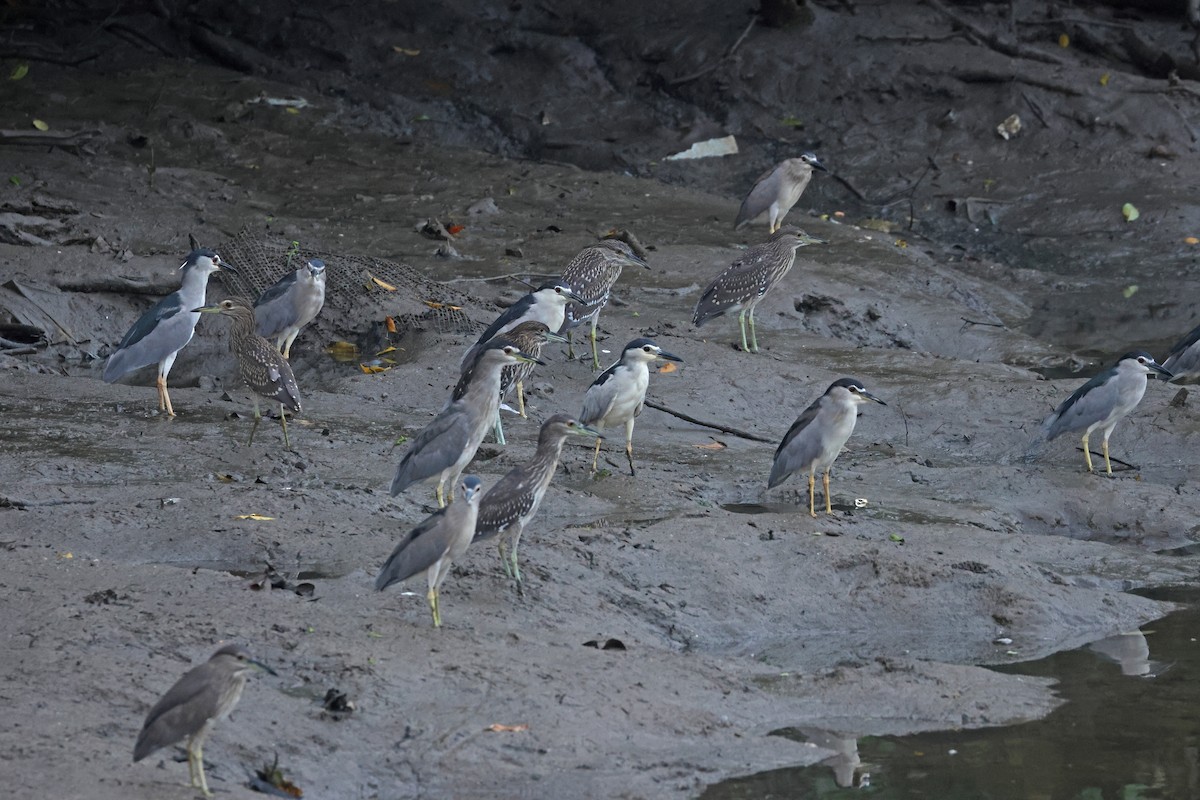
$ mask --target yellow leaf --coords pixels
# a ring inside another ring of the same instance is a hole
[[[1189,236],[1184,239],[1185,244],[1193,245],[1200,244],[1200,238],[1198,238],[1193,236]]]
[[[485,728],[485,731],[490,732],[526,732],[529,728],[528,724],[523,724],[507,725],[498,723],[494,723]]]
[[[71,552],[67,552],[60,554],[60,558],[67,559],[69,560],[74,558],[73,553]]]
[[[667,362],[661,365],[658,371],[661,374],[667,374],[675,372],[678,368],[675,363]]]
[[[903,239],[897,239],[894,243],[896,247],[901,248],[908,248],[908,242]]]
[[[1136,207],[1130,203],[1125,203],[1122,208],[1122,213],[1125,219],[1130,222],[1137,220],[1141,214]]]
[[[393,292],[398,290],[396,287],[376,277],[367,271],[367,275],[370,280],[384,290]]]
[[[38,130],[43,132],[48,131],[50,127],[47,123],[40,119],[33,119],[32,122],[33,127]]]
[[[236,520],[268,521],[274,520],[276,518],[255,513],[234,516]]]
[[[292,106],[288,106],[284,108],[286,113],[294,115],[298,115],[300,112],[299,108]]]
[[[29,66],[27,63],[18,63],[13,69],[10,75],[10,80],[16,81],[22,79],[28,74]]]
[[[1124,298],[1128,299],[1138,292],[1139,286],[1135,284],[1126,287],[1122,292]]]
[[[1111,77],[1110,73],[1106,72],[1100,77],[1099,82],[1101,86],[1107,86]]]
[[[398,54],[401,54],[413,57],[420,55],[421,51],[418,49],[405,48],[397,45],[398,46],[393,46],[393,51]]]
[[[394,346],[390,346],[381,350],[376,353],[377,356],[382,356],[388,353],[394,352],[397,348]]]
[[[1058,37],[1058,43],[1061,48],[1068,48],[1070,44],[1070,39],[1067,34],[1063,33]]]
[[[214,475],[218,481],[224,483],[230,483],[234,481],[234,477],[230,474],[224,473],[218,473]]]
[[[335,361],[344,362],[348,362],[356,360],[359,352],[357,346],[351,343],[343,341],[336,341],[329,346],[326,350]]]
[[[388,371],[391,367],[376,365],[360,364],[360,369],[366,374],[376,374]]]
[[[695,448],[709,450],[721,450],[727,448],[726,444],[717,440],[715,440],[709,443],[695,445]]]
[[[437,302],[429,300],[423,300],[422,302],[429,307],[433,309],[447,309],[455,311],[460,311],[462,307]]]

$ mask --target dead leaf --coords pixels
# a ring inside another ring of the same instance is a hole
[[[371,281],[381,288],[387,291],[393,292],[397,291],[397,287],[386,282],[374,276],[369,272],[365,273]]]
[[[422,302],[430,308],[435,310],[440,309],[448,309],[454,311],[458,311],[462,310],[462,306],[451,305],[429,300],[423,300]]]
[[[385,319],[385,324],[388,332],[393,334],[397,333],[397,329],[395,321],[393,317],[387,316]]]
[[[359,366],[363,373],[368,374],[378,374],[389,370],[393,367],[370,364],[360,364]]]
[[[718,440],[714,440],[709,443],[695,445],[695,448],[709,450],[721,450],[727,448],[726,444]]]
[[[485,732],[526,732],[529,728],[528,724],[507,725],[498,723],[494,723],[485,728]]]
[[[235,478],[232,474],[224,473],[215,473],[215,476],[218,481],[224,483],[230,483],[234,482]]]
[[[398,54],[402,54],[411,57],[415,57],[421,54],[421,49],[414,49],[402,47],[402,46],[397,45],[393,47],[393,51]]]
[[[1141,214],[1134,205],[1130,203],[1125,203],[1122,208],[1122,213],[1127,222],[1131,222],[1137,220]]]
[[[1185,244],[1193,245],[1200,244],[1200,238],[1198,238],[1193,236],[1189,236],[1184,239]]]
[[[1099,82],[1102,87],[1106,87],[1110,80],[1111,75],[1107,71],[1101,75]]]
[[[376,353],[377,356],[382,356],[388,353],[396,351],[398,349],[394,346],[390,346],[381,350]]]
[[[233,517],[237,520],[268,521],[274,520],[276,518],[269,516],[267,516],[255,513],[239,515]]]
[[[447,231],[452,235],[456,235],[465,229],[466,226],[457,224],[452,224],[447,227]]]
[[[1058,43],[1061,48],[1068,48],[1070,45],[1070,37],[1066,33],[1062,33],[1058,38]]]
[[[23,79],[29,72],[29,64],[23,62],[17,64],[10,73],[9,80],[17,81]]]
[[[32,122],[33,127],[38,130],[43,132],[48,131],[50,127],[48,123],[40,119],[33,119]]]
[[[660,367],[658,371],[661,374],[667,374],[675,372],[678,368],[676,364],[671,362],[664,362]]]
[[[330,354],[333,359],[340,362],[350,362],[356,360],[358,356],[358,350],[357,346],[351,343],[343,341],[336,341],[327,348],[326,352]]]

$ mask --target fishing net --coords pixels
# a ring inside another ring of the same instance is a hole
[[[289,271],[293,271],[312,257],[321,259],[326,264],[326,296],[324,309],[313,324],[326,338],[352,338],[363,333],[365,328],[392,319],[396,334],[402,335],[412,331],[464,334],[476,333],[491,320],[494,310],[490,305],[447,284],[428,279],[413,268],[380,258],[342,254],[302,247],[296,248],[289,242],[269,240],[244,228],[235,236],[215,249],[238,273],[218,272],[226,289],[233,294],[255,298]]]

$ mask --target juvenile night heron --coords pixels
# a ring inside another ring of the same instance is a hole
[[[1050,441],[1065,433],[1083,431],[1082,442],[1086,465],[1089,472],[1093,471],[1089,448],[1089,437],[1094,430],[1100,429],[1103,435],[1103,451],[1107,474],[1112,475],[1108,444],[1110,435],[1117,422],[1131,412],[1141,400],[1146,389],[1148,375],[1155,374],[1170,380],[1173,376],[1170,371],[1157,364],[1151,355],[1143,351],[1135,351],[1123,355],[1116,364],[1092,378],[1073,393],[1043,422],[1042,432],[1046,441]]]
[[[478,541],[499,536],[497,544],[505,574],[520,585],[522,581],[518,563],[518,545],[524,528],[536,514],[557,467],[565,440],[572,435],[586,435],[602,438],[600,432],[565,414],[557,414],[546,420],[541,427],[536,452],[529,461],[512,469],[485,494],[480,504],[474,537]]]
[[[474,456],[488,429],[494,424],[500,401],[501,372],[505,366],[528,362],[543,363],[523,352],[511,341],[502,336],[485,343],[469,368],[462,374],[449,403],[416,437],[397,468],[390,490],[393,497],[416,483],[435,478],[437,482],[435,493],[439,506],[444,505],[443,488],[449,483],[453,500],[453,487],[461,474]]]
[[[649,338],[637,338],[626,345],[619,360],[600,375],[587,390],[579,421],[600,431],[624,423],[626,448],[631,477],[635,475],[632,454],[632,437],[635,420],[642,410],[649,381],[649,365],[659,360],[682,362],[681,358],[663,350]],[[596,472],[601,440],[596,441],[591,474]]]
[[[466,475],[462,481],[462,498],[436,511],[405,536],[396,546],[377,576],[375,587],[377,591],[423,572],[428,586],[427,597],[435,628],[441,626],[439,590],[450,570],[453,561],[465,553],[473,539],[482,491],[482,482],[475,475]]]
[[[737,311],[743,351],[759,352],[755,329],[754,312],[757,305],[764,297],[788,272],[794,264],[798,248],[812,244],[824,244],[824,240],[813,237],[790,226],[774,232],[766,242],[752,247],[722,272],[708,285],[697,304],[692,321],[698,327],[714,317]],[[750,343],[748,347],[746,333],[748,320],[750,333]]]
[[[211,306],[204,306],[195,310],[202,313],[218,313],[231,318],[230,347],[236,358],[241,378],[251,390],[254,404],[254,421],[247,446],[252,445],[255,432],[261,418],[258,396],[280,404],[280,418],[286,448],[291,449],[287,428],[285,409],[299,414],[301,410],[301,398],[291,367],[282,354],[268,341],[255,333],[255,320],[253,308],[242,298],[230,298]]]
[[[1191,331],[1174,345],[1170,350],[1167,357],[1162,364],[1163,368],[1171,372],[1175,380],[1182,383],[1193,383],[1200,380],[1200,325]]]
[[[544,284],[526,295],[503,311],[468,350],[461,361],[463,365],[470,363],[482,347],[496,337],[505,334],[525,321],[540,321],[552,331],[558,332],[562,327],[565,319],[565,310],[568,303],[581,300],[565,281],[557,280]]]
[[[191,785],[200,789],[205,796],[210,796],[203,765],[203,744],[216,722],[227,717],[241,697],[249,671],[258,668],[275,676],[275,671],[253,658],[241,646],[230,644],[218,649],[208,661],[186,672],[149,711],[135,745],[133,760],[137,762],[159,749],[188,738],[187,749]]]
[[[285,358],[290,359],[290,348],[301,330],[315,319],[323,308],[326,288],[325,263],[319,259],[310,259],[304,266],[286,274],[277,282],[265,290],[255,302],[254,307],[258,335],[268,340],[275,339],[277,348],[281,351]]]
[[[784,160],[760,176],[741,204],[735,223],[735,229],[740,229],[764,212],[769,213],[769,230],[772,234],[779,229],[791,208],[797,203],[810,181],[814,170],[828,171],[813,153],[804,153],[800,157]]]
[[[165,410],[170,418],[175,416],[166,384],[167,377],[178,354],[191,340],[200,315],[191,310],[204,304],[209,276],[219,270],[237,273],[211,249],[199,248],[192,251],[180,268],[183,272],[180,289],[163,298],[137,320],[108,359],[103,372],[103,381],[112,383],[133,370],[153,364],[158,364],[157,387],[160,410]]]
[[[562,270],[561,277],[581,300],[567,305],[562,332],[566,334],[568,342],[568,358],[574,357],[570,342],[571,330],[590,321],[590,339],[594,370],[600,367],[596,341],[598,320],[601,311],[609,301],[612,288],[626,266],[636,266],[649,269],[649,265],[625,242],[617,239],[604,239],[581,250]]]
[[[500,395],[500,407],[497,411],[494,432],[497,443],[502,445],[506,443],[500,411],[508,394],[515,385],[517,391],[518,413],[522,418],[526,418],[523,381],[531,375],[536,363],[531,361],[505,366],[501,374]],[[561,342],[566,341],[564,337],[550,331],[544,323],[531,320],[520,324],[503,335],[507,339],[532,358],[538,360],[545,345],[553,341]],[[461,371],[465,373],[469,365],[465,363]]]
[[[815,473],[822,469],[826,514],[832,513],[830,489],[830,469],[856,426],[859,405],[872,401],[886,406],[883,401],[866,390],[859,380],[843,378],[832,383],[824,394],[805,409],[793,424],[777,448],[768,482],[768,489],[773,488],[798,471],[807,471],[811,515],[815,518]]]

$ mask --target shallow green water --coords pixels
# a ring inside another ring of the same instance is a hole
[[[840,756],[810,767],[775,770],[714,785],[701,796],[706,800],[767,800],[771,798],[930,798],[934,800],[1027,800],[1122,800],[1200,797],[1200,609],[1193,605],[1130,635],[1103,640],[1080,649],[1003,669],[1009,672],[1058,678],[1058,691],[1067,702],[1043,720],[1005,728],[886,737],[833,736],[826,732],[789,730],[776,733],[840,749]],[[1200,602],[1200,593],[1157,591],[1155,597],[1191,603]]]

